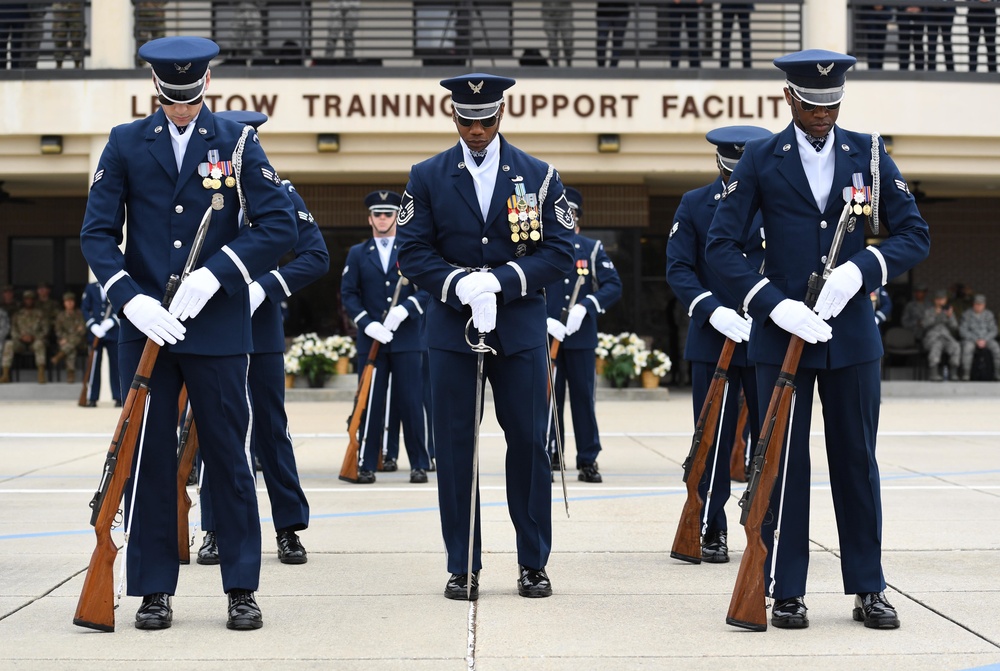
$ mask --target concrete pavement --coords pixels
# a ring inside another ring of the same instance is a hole
[[[514,539],[503,492],[503,443],[489,404],[483,427],[481,465],[484,561],[477,618],[476,669],[491,670],[795,668],[968,669],[1000,665],[1000,494],[998,384],[887,383],[879,445],[884,507],[884,562],[890,601],[898,608],[903,627],[894,631],[870,631],[851,619],[852,597],[843,595],[819,409],[814,418],[809,630],[750,633],[724,624],[744,539],[735,501],[743,487],[736,484],[729,508],[732,563],[693,566],[668,558],[684,495],[680,469],[690,443],[692,413],[689,392],[672,390],[668,400],[602,401],[597,405],[605,450],[600,460],[604,485],[568,481],[571,518],[565,517],[558,478],[553,487],[554,548],[548,568],[556,595],[531,601],[517,596]],[[0,387],[0,472],[0,667],[23,669],[215,668],[430,669],[467,669],[468,605],[441,596],[447,576],[439,527],[434,474],[427,485],[409,485],[404,457],[399,473],[379,474],[375,486],[352,486],[336,480],[346,441],[347,401],[291,402],[288,407],[302,481],[312,506],[312,525],[302,535],[310,560],[303,566],[283,566],[276,558],[267,499],[260,484],[265,556],[258,599],[266,622],[257,632],[228,632],[218,567],[182,565],[171,630],[142,632],[131,626],[139,598],[123,597],[114,634],[102,634],[71,625],[94,539],[87,509],[119,411],[106,402],[96,409],[77,408],[75,399],[32,401],[24,384]]]

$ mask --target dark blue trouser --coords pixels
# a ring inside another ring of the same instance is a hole
[[[151,377],[148,407],[140,444],[135,453],[138,464],[135,509],[131,525],[127,557],[128,595],[141,596],[159,592],[175,593],[179,567],[177,525],[177,402],[182,386],[186,384],[193,413],[200,419],[197,424],[201,455],[216,485],[210,497],[219,522],[217,532],[223,587],[226,592],[236,588],[257,590],[261,563],[261,537],[250,443],[252,420],[247,380],[249,355],[244,354],[228,356],[205,356],[173,353],[167,348],[161,349]],[[137,340],[119,344],[123,388],[129,388],[146,340]],[[133,483],[126,485],[125,516],[129,516]]]
[[[555,363],[555,391],[558,422],[563,449],[569,463],[569,455],[565,437],[564,411],[566,391],[568,385],[576,448],[576,468],[595,462],[602,448],[600,442],[595,409],[596,360],[593,349],[568,349],[560,347]],[[549,452],[554,454],[557,449],[556,439],[549,428]]]
[[[507,505],[516,533],[518,563],[538,570],[547,564],[551,546],[551,471],[544,440],[547,389],[546,348],[539,347],[512,355],[485,355],[484,378],[489,380],[493,393],[496,416],[505,436],[507,448],[505,462]],[[481,419],[475,416],[477,355],[473,354],[430,349],[431,379],[433,388],[438,490],[442,529],[447,552],[447,570],[452,573],[467,573],[474,436],[475,427]],[[476,508],[473,571],[481,569],[480,515]]]
[[[99,398],[101,383],[101,367],[103,350],[107,350],[108,356],[110,378],[109,383],[113,400],[120,401],[124,399],[121,393],[121,383],[119,369],[118,341],[109,341],[101,339],[92,359],[91,369],[85,372],[88,376],[88,389],[87,396],[88,400],[96,402]]]
[[[375,471],[379,453],[385,446],[386,436],[392,431],[392,412],[386,414],[386,401],[397,409],[407,453],[411,468],[429,469],[429,460],[425,443],[424,411],[423,406],[423,353],[419,351],[386,353],[380,350],[376,359],[375,370],[365,416],[360,427],[360,441],[363,447],[359,463],[359,470]],[[398,457],[398,430],[395,453]],[[359,361],[360,366],[364,366],[364,361]],[[389,378],[391,374],[392,379],[390,388]]]
[[[765,591],[777,600],[805,595],[808,568],[810,480],[809,437],[814,391],[817,386],[822,404],[826,450],[832,495],[839,536],[842,575],[846,594],[883,591],[885,584],[881,564],[881,506],[879,473],[875,455],[880,399],[880,361],[874,361],[834,370],[799,368],[795,379],[796,388],[790,441],[785,451],[772,495],[770,513],[761,528],[761,537],[770,550],[765,570]],[[775,365],[757,364],[757,377],[762,421],[780,368]],[[771,570],[773,543],[780,515],[780,532],[772,595]],[[788,461],[783,505],[780,509],[784,463]]]

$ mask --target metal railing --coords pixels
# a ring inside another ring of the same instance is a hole
[[[197,35],[211,38],[221,46],[220,65],[337,67],[347,65],[496,67],[501,66],[665,68],[684,70],[768,67],[775,56],[802,48],[802,0],[766,0],[750,3],[729,1],[675,3],[671,0],[629,0],[617,2],[573,2],[569,0],[271,0],[132,0],[134,50],[149,40],[168,35]],[[83,67],[88,54],[92,0],[57,2],[29,0],[21,3],[0,3],[0,69]]]
[[[28,0],[18,3],[6,2],[0,3],[0,69],[32,69],[40,67],[63,68],[84,68],[84,59],[89,53],[87,39],[91,0],[70,0],[59,2],[36,0]]]
[[[871,70],[929,71],[997,73],[998,0],[983,1],[979,0],[884,0],[880,3],[852,1],[848,3],[851,19],[850,50],[859,60],[859,67]]]

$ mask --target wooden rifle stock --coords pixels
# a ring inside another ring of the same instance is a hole
[[[376,359],[380,344],[378,340],[373,340],[363,371],[360,378],[354,401],[354,408],[348,419],[348,433],[349,443],[346,449],[339,476],[340,480],[356,483],[358,479],[358,472],[360,445],[358,437],[361,422],[365,412]]]
[[[794,380],[805,343],[800,337],[792,335],[764,420],[752,464],[749,485],[738,505],[743,509],[741,522],[744,526],[747,540],[726,620],[727,624],[755,631],[764,631],[767,627],[767,611],[765,599],[764,568],[767,556],[767,549],[761,537],[761,527],[768,512],[772,493],[784,449],[795,389]]]
[[[711,447],[716,443],[717,428],[724,409],[723,400],[728,383],[727,374],[736,343],[728,338],[723,347],[716,369],[697,422],[689,454],[684,463],[684,467],[687,496],[678,524],[670,555],[673,558],[697,564],[701,563],[701,513],[704,503],[698,491],[698,486],[704,476]]]
[[[73,621],[75,625],[107,632],[114,632],[114,563],[118,549],[111,537],[111,532],[123,495],[125,486],[130,477],[133,458],[141,431],[145,403],[149,390],[149,382],[160,348],[155,342],[147,339],[108,451],[100,486],[90,504],[93,509],[91,523],[95,528],[97,543],[92,555]],[[168,296],[173,292],[168,288]]]
[[[183,564],[190,564],[189,515],[192,506],[192,501],[187,491],[187,484],[194,465],[195,457],[198,450],[198,437],[192,410],[188,407],[179,441],[178,453],[177,492],[178,511],[177,520],[179,562]]]
[[[744,436],[748,419],[748,405],[746,401],[745,394],[741,393],[740,400],[739,410],[734,441],[731,452],[730,469],[730,479],[737,482],[747,482],[746,469],[746,449],[747,445]]]

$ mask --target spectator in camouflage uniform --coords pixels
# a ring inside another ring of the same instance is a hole
[[[927,309],[921,323],[923,331],[923,347],[927,353],[929,370],[929,379],[933,381],[941,381],[943,377],[938,367],[943,353],[948,354],[950,375],[954,376],[958,374],[961,349],[960,345],[955,336],[958,331],[958,324],[953,309],[949,304],[946,290],[939,290],[934,293],[933,305]]]
[[[926,286],[920,285],[913,289],[913,298],[904,307],[903,313],[901,317],[901,326],[911,331],[914,335],[915,340],[919,343],[922,339],[923,333],[922,321],[926,310],[930,307],[926,300],[928,291]]]
[[[36,292],[28,290],[23,293],[23,305],[11,321],[11,339],[5,343],[2,355],[2,374],[0,374],[0,383],[10,383],[10,371],[15,353],[26,353],[30,350],[34,353],[38,376],[38,382],[43,385],[46,381],[45,375],[46,339],[48,328],[48,324],[43,313],[35,306]]]
[[[14,315],[18,310],[20,306],[16,299],[14,287],[7,285],[0,290],[0,307],[6,311],[9,318],[13,318]]]
[[[975,294],[973,301],[972,308],[963,313],[959,330],[961,340],[962,362],[962,380],[969,380],[971,376],[971,369],[975,350],[985,348],[989,350],[992,355],[994,364],[994,377],[1000,380],[1000,345],[997,341],[998,327],[996,318],[992,312],[986,308],[986,297],[982,294]]]
[[[0,307],[0,350],[1,352],[4,345],[10,332],[10,318],[6,310]]]
[[[57,343],[58,351],[51,361],[54,365],[65,359],[68,383],[75,383],[75,361],[77,352],[81,350],[84,344],[84,338],[86,331],[84,318],[81,310],[76,307],[76,297],[74,293],[68,292],[63,295],[63,302],[64,310],[57,315],[54,322],[54,329]]]
[[[52,26],[52,36],[55,52],[56,68],[62,68],[64,59],[72,58],[77,69],[82,68],[82,62],[84,42],[84,0],[74,0],[67,2],[57,2],[53,5]]]
[[[51,288],[48,284],[43,282],[38,284],[36,292],[37,298],[35,307],[39,309],[45,317],[46,323],[46,330],[45,339],[47,340],[52,333],[52,331],[56,316],[62,311],[60,306],[56,301],[51,298]]]

